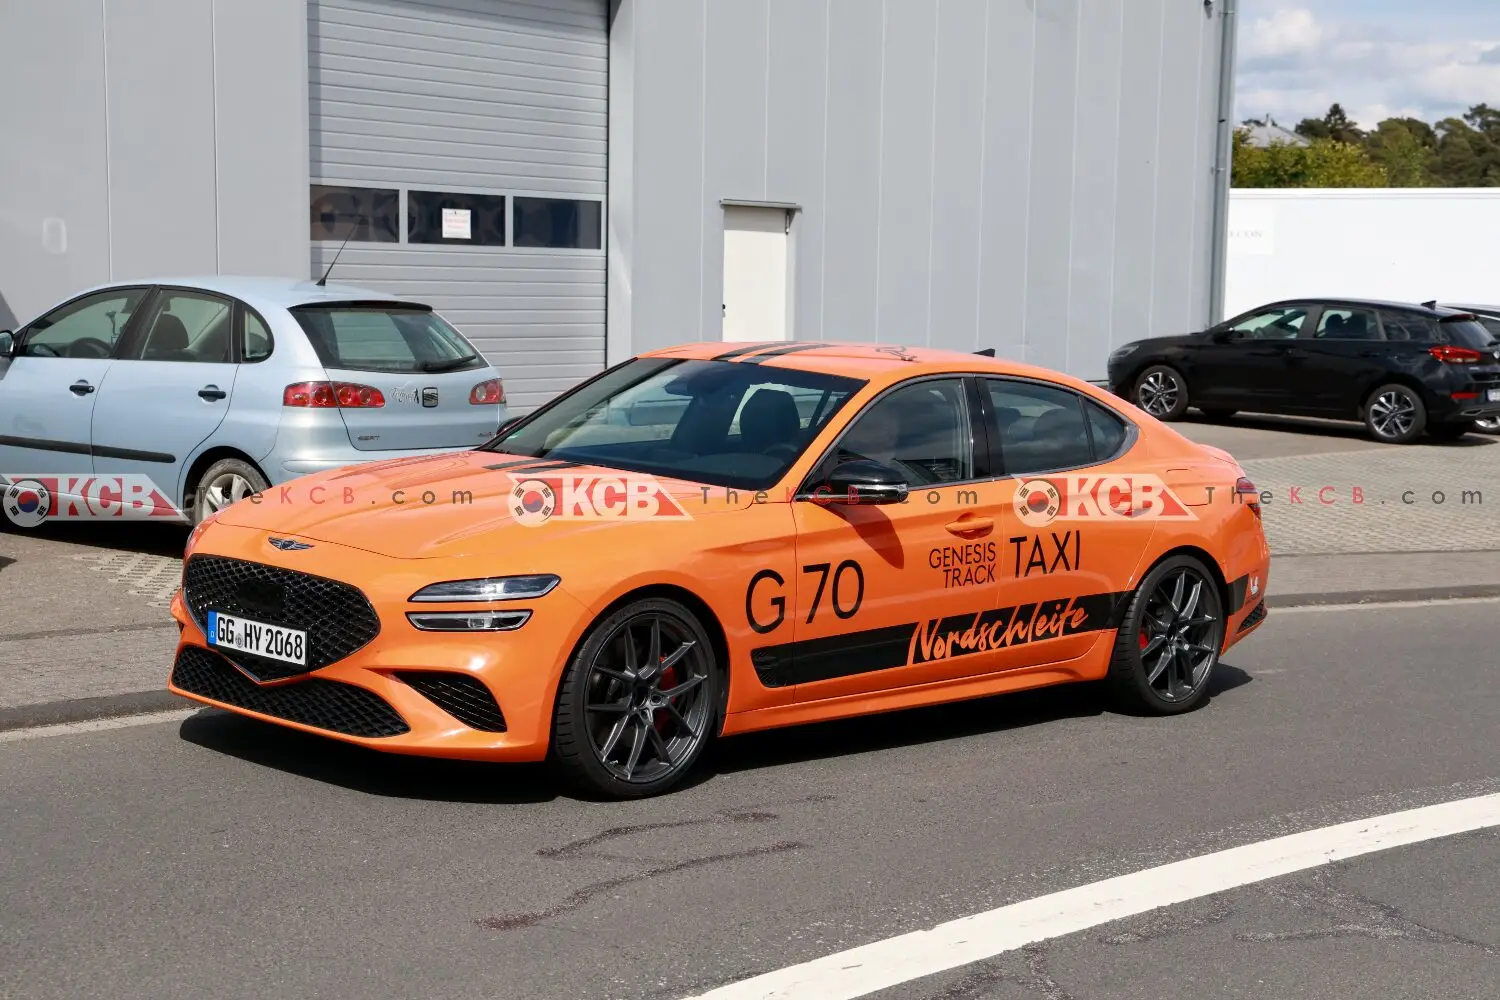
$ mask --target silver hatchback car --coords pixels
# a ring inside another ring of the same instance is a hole
[[[502,379],[465,337],[428,306],[359,288],[276,278],[208,277],[97,286],[59,305],[15,332],[0,332],[0,476],[146,476],[195,523],[227,504],[304,474],[364,462],[472,448],[493,437],[508,415]]]

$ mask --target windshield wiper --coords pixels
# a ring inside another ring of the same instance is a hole
[[[423,362],[421,366],[421,370],[428,373],[436,373],[455,370],[463,367],[479,359],[479,354],[472,354],[465,357],[448,361]]]

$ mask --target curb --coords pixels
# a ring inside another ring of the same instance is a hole
[[[101,719],[174,710],[191,705],[206,707],[166,691],[160,690],[66,700],[0,709],[0,731],[91,721]]]
[[[91,721],[100,719],[173,710],[188,706],[208,707],[163,690],[58,701],[0,709],[0,731]],[[1450,600],[1500,598],[1500,584],[1440,587],[1275,595],[1265,598],[1267,609],[1276,609],[1365,604],[1410,603]]]
[[[1438,587],[1273,595],[1265,598],[1267,609],[1345,605],[1396,603],[1408,603],[1500,597],[1500,583]]]

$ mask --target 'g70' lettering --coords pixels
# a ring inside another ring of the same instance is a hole
[[[864,588],[864,579],[862,570],[858,563],[852,560],[844,560],[832,573],[832,592],[829,600],[838,619],[847,620],[857,613],[862,603]],[[806,621],[811,624],[817,612],[829,580],[831,563],[804,565],[803,573],[819,573],[819,579]],[[852,572],[855,578],[853,585],[855,591],[852,601],[847,608],[841,598],[841,594],[845,593],[844,580],[847,572]]]

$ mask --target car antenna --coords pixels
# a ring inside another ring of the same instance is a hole
[[[1425,308],[1431,309],[1435,309],[1437,305],[1437,301],[1436,299],[1421,303]]]
[[[986,349],[975,351],[974,354],[981,356],[992,357],[996,357],[996,349],[992,348],[986,348]]]
[[[355,227],[351,224],[350,232],[346,237],[322,276],[315,284],[319,287],[326,287],[326,283],[329,276],[344,248],[352,237]]]

